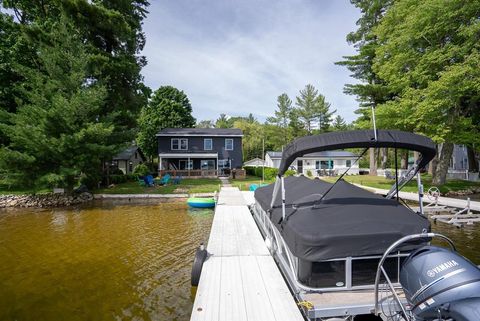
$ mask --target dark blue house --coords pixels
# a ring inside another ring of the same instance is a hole
[[[182,171],[198,173],[201,176],[221,175],[228,170],[242,167],[242,140],[243,134],[240,129],[206,128],[167,128],[162,130],[156,135],[158,140],[159,170],[161,173],[167,171]]]

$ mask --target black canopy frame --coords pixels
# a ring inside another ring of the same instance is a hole
[[[418,164],[420,169],[426,165],[435,157],[436,153],[435,145],[432,140],[424,136],[408,132],[393,130],[377,130],[377,139],[372,130],[355,130],[353,131],[347,131],[333,132],[317,135],[303,137],[295,140],[284,149],[278,174],[281,176],[287,171],[291,163],[297,158],[310,153],[331,150],[350,148],[383,148],[381,147],[413,150],[421,153],[421,158]]]
[[[302,137],[295,140],[284,149],[278,175],[274,186],[270,210],[273,208],[277,193],[281,190],[282,207],[283,219],[285,219],[285,196],[284,179],[283,175],[295,159],[306,154],[323,151],[351,148],[387,148],[404,149],[416,151],[420,153],[420,157],[416,163],[407,174],[404,180],[400,183],[396,180],[395,189],[389,191],[386,197],[390,197],[412,178],[436,156],[436,146],[430,138],[417,134],[395,130],[354,130],[348,131],[332,132],[318,135]],[[420,204],[422,200],[422,193],[420,190],[419,197]],[[419,188],[421,190],[420,178],[418,178]]]

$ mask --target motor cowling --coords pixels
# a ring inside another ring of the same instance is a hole
[[[456,321],[480,321],[480,269],[468,260],[457,253],[446,249],[434,246],[424,246],[411,254],[402,265],[400,273],[400,281],[412,311],[417,318],[421,320],[448,319],[452,319]]]

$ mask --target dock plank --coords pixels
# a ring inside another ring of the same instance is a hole
[[[192,311],[191,321],[300,321],[304,320],[279,270],[269,252],[241,193],[238,189],[222,187],[219,196],[219,201],[217,206],[207,247],[210,256],[204,264]]]

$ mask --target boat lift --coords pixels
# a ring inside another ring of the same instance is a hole
[[[466,206],[462,208],[454,207],[450,207],[446,205],[439,205],[439,200],[440,192],[438,188],[433,186],[429,189],[427,193],[427,198],[432,201],[423,207],[423,212],[425,213],[434,214],[429,217],[434,220],[434,222],[438,221],[449,224],[453,225],[459,228],[465,225],[472,225],[476,222],[480,222],[480,213],[473,213],[471,209],[471,201],[468,197],[466,201]],[[439,212],[449,212],[449,214],[435,214]]]

